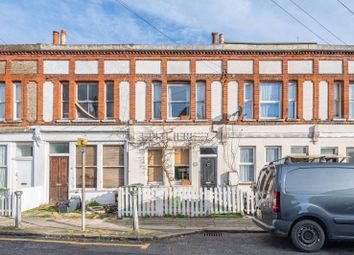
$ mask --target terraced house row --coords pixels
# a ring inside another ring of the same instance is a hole
[[[213,33],[213,43],[209,45],[70,45],[65,42],[66,31],[62,31],[60,43],[58,32],[53,33],[53,44],[13,45],[0,45],[0,186],[15,190],[22,189],[32,200],[23,206],[28,209],[39,204],[64,200],[80,191],[82,162],[76,144],[77,137],[85,137],[89,140],[86,156],[88,198],[108,203],[113,201],[115,189],[120,186],[135,183],[147,185],[165,185],[220,186],[239,183],[240,187],[247,189],[254,182],[261,167],[274,160],[290,155],[324,155],[337,156],[354,155],[354,46],[334,45],[321,45],[313,43],[275,43],[265,44],[224,42],[223,34],[217,42],[217,35]]]

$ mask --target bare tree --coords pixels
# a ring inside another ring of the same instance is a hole
[[[175,132],[175,127],[163,126],[159,128],[161,129],[149,127],[144,128],[144,131],[139,133],[131,133],[129,139],[131,144],[136,147],[145,148],[157,148],[161,149],[162,154],[161,159],[161,165],[163,173],[165,173],[170,187],[173,187],[175,179],[172,172],[170,171],[172,167],[171,164],[171,152],[174,145],[178,145],[178,147],[192,148],[198,146],[209,144],[215,142],[215,138],[217,137],[217,133],[212,133],[211,136],[209,132],[205,133],[181,133]]]

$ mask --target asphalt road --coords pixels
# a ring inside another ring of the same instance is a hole
[[[211,236],[203,234],[199,234],[182,237],[150,242],[152,243],[116,242],[113,244],[119,246],[107,246],[107,244],[87,244],[72,242],[74,243],[49,243],[31,239],[26,241],[17,239],[12,240],[0,240],[0,254],[19,255],[37,255],[41,254],[50,255],[92,255],[103,254],[107,255],[154,254],[168,255],[201,254],[214,255],[233,254],[260,254],[264,255],[271,254],[302,254],[295,251],[291,244],[287,239],[279,238],[264,233],[250,234],[236,234],[222,233],[215,236]],[[354,254],[354,242],[330,242],[317,254]]]

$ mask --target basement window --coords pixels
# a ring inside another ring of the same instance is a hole
[[[79,82],[77,88],[77,101],[76,105],[77,111],[77,115],[79,119],[97,119],[98,113],[98,83],[96,82]]]

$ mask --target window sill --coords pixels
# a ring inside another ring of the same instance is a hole
[[[181,123],[186,122],[192,122],[192,120],[190,119],[186,120],[174,119],[169,119],[165,121],[168,122],[183,122]]]
[[[254,122],[257,120],[253,119],[244,119],[241,121],[246,122]]]
[[[282,119],[259,119],[259,121],[270,122],[283,122],[286,120]]]
[[[101,120],[97,120],[83,119],[76,119],[71,122],[78,123],[99,123],[100,121]]]
[[[104,123],[113,123],[117,121],[113,119],[102,119],[104,120],[100,120]]]
[[[196,119],[195,122],[208,122],[208,119]]]
[[[161,123],[163,122],[163,120],[153,119],[151,119],[150,122]]]
[[[343,118],[342,118],[334,118],[333,121],[338,122],[343,122],[347,120]]]
[[[57,123],[70,123],[70,120],[68,119],[64,119],[60,120],[56,120]]]
[[[288,119],[290,118],[286,119],[286,121],[291,122],[297,122],[301,120],[299,119]]]

